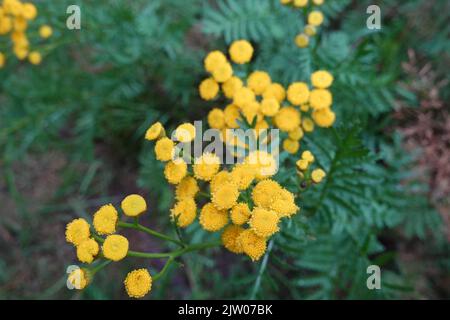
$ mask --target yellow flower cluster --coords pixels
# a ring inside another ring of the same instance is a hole
[[[65,233],[67,241],[75,246],[78,260],[83,263],[90,264],[100,255],[100,247],[98,241],[103,242],[101,248],[102,257],[112,261],[119,261],[123,259],[127,256],[129,248],[129,243],[127,238],[116,233],[119,218],[119,214],[115,207],[110,203],[99,208],[94,214],[92,224],[95,234],[91,234],[91,227],[85,219],[81,218],[75,219],[67,224]],[[124,283],[126,290],[130,297],[140,298],[150,291],[152,279],[147,270],[141,269],[129,273]],[[136,218],[142,214],[147,210],[147,205],[145,199],[139,195],[133,194],[123,199],[121,206],[122,211],[125,216]],[[90,281],[86,270],[82,269],[78,269],[69,274],[68,280],[77,289],[82,289],[86,287]],[[107,235],[104,240],[97,235]]]
[[[29,62],[35,65],[41,64],[42,56],[40,52],[34,50],[30,50],[30,42],[26,33],[29,23],[37,17],[38,11],[35,5],[29,2],[22,2],[19,0],[3,0],[0,4],[0,37],[3,36],[9,35],[13,45],[13,53],[19,60],[23,60],[28,57]],[[40,37],[45,39],[50,37],[52,34],[52,28],[47,25],[42,25],[39,30]],[[6,57],[5,53],[0,52],[0,69],[6,64]]]
[[[317,10],[313,10],[308,13],[307,18],[307,23],[304,28],[302,32],[298,34],[295,38],[295,42],[298,47],[303,48],[307,47],[309,44],[310,37],[315,36],[317,32],[317,28],[323,23],[324,17],[321,11]],[[307,0],[280,0],[280,3],[284,5],[291,6],[294,8],[301,8],[305,10],[311,9],[315,6],[319,6],[323,4],[325,0],[312,0],[311,2]]]
[[[311,165],[315,160],[314,156],[309,150],[305,150],[302,154],[300,159],[296,163],[298,171],[297,171],[300,178],[308,182],[311,181],[317,184],[321,182],[325,178],[326,174],[325,171],[319,168],[310,171]]]

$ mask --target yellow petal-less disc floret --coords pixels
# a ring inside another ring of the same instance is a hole
[[[273,98],[277,99],[278,102],[281,103],[285,100],[286,96],[286,92],[284,88],[281,84],[277,83],[271,83],[266,89],[263,94],[263,99],[268,99]]]
[[[185,143],[190,142],[195,139],[196,134],[196,130],[195,126],[190,123],[186,123],[179,125],[176,129],[174,135],[176,140]]]
[[[128,240],[124,236],[118,235],[110,235],[106,237],[106,238],[102,246],[102,250],[104,257],[110,260],[114,261],[118,261],[122,260],[126,256],[128,252],[129,244]]]
[[[150,292],[152,285],[152,278],[147,269],[140,269],[134,270],[128,273],[124,281],[125,288],[128,295],[133,298],[141,298]]]
[[[163,126],[160,122],[155,122],[146,132],[145,139],[150,141],[155,140],[161,138],[165,136],[165,130]]]
[[[31,64],[35,65],[39,65],[41,63],[42,59],[42,57],[40,53],[36,51],[33,51],[29,53],[28,58]]]
[[[214,79],[219,83],[223,83],[230,79],[233,75],[233,71],[232,67],[230,63],[227,62],[223,64],[218,66],[213,70],[212,74]]]
[[[299,7],[299,8],[307,6],[308,2],[308,0],[293,0],[293,4],[295,7]]]
[[[274,98],[269,98],[267,99],[263,99],[263,101],[261,103],[261,112],[265,115],[271,117],[275,115],[279,111],[280,107],[279,101]]]
[[[250,218],[251,214],[251,212],[249,208],[247,203],[237,203],[232,209],[230,213],[230,217],[234,225],[242,225],[248,222]]]
[[[200,158],[195,159],[193,167],[194,174],[197,179],[206,181],[210,181],[213,177],[218,171],[220,167],[220,160],[218,156],[214,154],[210,153],[204,153]]]
[[[332,75],[327,71],[323,70],[321,70],[314,72],[311,76],[311,82],[314,87],[321,89],[325,89],[329,88],[332,84],[334,79]]]
[[[334,112],[329,108],[321,108],[323,109],[314,110],[312,114],[312,117],[315,123],[320,127],[324,127],[324,128],[332,126],[334,122],[336,117]]]
[[[309,163],[313,163],[315,160],[314,156],[311,151],[307,150],[302,153],[301,158],[309,162]]]
[[[279,217],[275,211],[268,210],[261,208],[257,207],[253,209],[249,224],[251,228],[258,236],[262,237],[267,238],[271,236],[275,233],[279,231],[278,222],[279,224]]]
[[[39,34],[41,38],[46,39],[52,36],[53,31],[51,27],[47,25],[44,25],[39,28]]]
[[[112,204],[102,206],[94,215],[93,220],[93,225],[97,233],[101,235],[111,234],[115,232],[118,219],[118,215],[117,211]]]
[[[324,108],[328,108],[331,106],[332,102],[332,96],[331,92],[325,89],[315,89],[311,91],[310,98],[310,104],[312,108],[316,110]]]
[[[271,79],[268,73],[263,71],[253,71],[249,76],[247,80],[247,84],[248,86],[255,94],[260,95],[266,90],[271,83]]]
[[[266,239],[257,235],[252,229],[247,229],[243,231],[238,237],[237,242],[241,245],[244,252],[246,254],[250,257],[252,261],[256,261],[260,259],[264,254],[266,250]]]
[[[187,166],[186,162],[181,159],[176,159],[178,160],[166,162],[167,163],[164,170],[164,174],[167,180],[170,184],[176,184],[180,183],[187,173]]]
[[[290,154],[294,154],[299,150],[300,146],[300,144],[298,140],[294,140],[289,138],[284,140],[283,141],[283,150],[284,150]]]
[[[211,200],[215,206],[219,209],[229,209],[233,207],[237,202],[239,196],[239,192],[236,184],[228,182],[229,183],[224,183],[216,187],[212,194]]]
[[[185,176],[181,181],[176,187],[175,194],[177,199],[180,200],[184,198],[194,198],[198,192],[199,190],[198,184],[195,178],[194,178],[190,176]]]
[[[305,132],[312,132],[314,129],[314,123],[310,118],[306,117],[307,118],[303,118],[302,123],[302,127]]]
[[[269,179],[260,181],[253,189],[252,192],[252,199],[256,206],[261,207],[266,209],[270,209],[274,201],[280,192],[281,192],[282,188],[276,181]]]
[[[238,40],[233,42],[229,49],[229,53],[232,60],[234,62],[238,64],[242,64],[246,63],[250,61],[253,55],[254,50],[252,46],[248,41],[244,40]]]
[[[302,33],[299,33],[295,38],[295,44],[300,48],[304,48],[308,46],[309,42],[309,38],[306,34]]]
[[[323,4],[324,2],[324,0],[313,0],[313,2],[314,4],[319,6]]]
[[[31,3],[22,3],[21,13],[22,17],[23,17],[28,20],[32,20],[36,18],[38,11],[37,13],[37,8]]]
[[[279,110],[279,111],[275,116],[273,119],[275,124],[281,131],[288,132],[292,131],[298,127],[300,126],[301,117],[300,113],[297,108],[289,107],[284,107]]]
[[[97,242],[93,239],[89,238],[80,243],[77,247],[77,257],[80,262],[89,264],[92,263],[96,255],[98,254],[99,250],[99,246]]]
[[[308,16],[308,24],[316,27],[321,25],[323,22],[323,18],[324,20],[323,14],[319,11],[315,10],[317,11],[312,11]]]
[[[254,167],[248,164],[247,164],[241,163],[243,164],[236,164],[231,172],[231,177],[232,179],[236,184],[239,190],[244,190],[248,188],[255,178],[255,172]]]
[[[175,147],[174,142],[170,139],[166,137],[163,137],[157,141],[154,148],[156,156],[156,159],[160,161],[168,161],[172,159],[174,155]]]
[[[212,100],[216,97],[219,91],[219,86],[217,82],[212,78],[207,78],[200,83],[199,88],[199,93],[201,98],[207,101]]]
[[[315,27],[311,25],[306,25],[304,29],[304,33],[308,36],[311,37],[315,35],[316,33],[317,32]]]
[[[255,101],[255,93],[250,88],[246,87],[242,87],[237,90],[236,91],[233,98],[233,103],[235,106],[242,107],[251,102]]]
[[[298,212],[299,208],[298,207],[295,203],[295,199],[294,194],[285,189],[282,189],[277,195],[274,199],[271,205],[271,210],[275,211],[280,218],[286,217],[290,217]]]
[[[288,132],[288,135],[290,139],[296,140],[300,140],[304,136],[304,132],[303,131],[300,127],[297,127],[293,130]]]
[[[228,225],[224,230],[221,236],[221,239],[223,244],[225,248],[231,252],[238,254],[243,253],[243,249],[241,244],[238,240],[237,242],[239,235],[245,230],[241,227],[236,225]]]
[[[229,128],[238,128],[239,126],[237,120],[241,119],[240,117],[240,113],[239,109],[236,105],[232,104],[230,104],[225,107],[224,112],[224,117],[226,125]]]
[[[224,94],[227,98],[232,99],[237,90],[243,87],[243,83],[241,79],[239,77],[233,76],[231,78],[225,81],[222,85],[222,90]]]
[[[226,63],[227,63],[227,59],[225,55],[221,52],[217,50],[210,52],[206,57],[204,61],[204,65],[205,69],[209,72],[213,72],[216,68]]]
[[[79,245],[82,242],[90,237],[90,227],[88,223],[85,219],[81,218],[77,218],[79,219],[75,219],[68,224],[67,223],[65,235],[66,237],[66,241],[75,245]]]
[[[303,171],[307,170],[308,166],[309,166],[309,162],[307,160],[303,159],[299,159],[296,163],[296,165],[299,170]]]
[[[80,290],[84,289],[88,284],[89,282],[89,278],[88,273],[84,269],[78,268],[74,270],[68,275],[68,283],[70,283],[75,289]]]
[[[310,92],[307,84],[303,82],[294,82],[288,87],[287,94],[287,98],[292,105],[297,105],[297,106],[308,102]]]
[[[235,183],[235,182],[232,177],[231,173],[225,170],[223,170],[214,175],[210,182],[210,187],[211,193],[214,193],[220,187],[225,184],[230,183]]]
[[[244,160],[244,164],[249,165],[254,169],[255,178],[259,180],[267,178],[272,176],[277,173],[278,169],[278,163],[273,155],[265,151],[261,150],[257,150],[250,153]]]
[[[312,181],[316,183],[320,183],[326,175],[326,173],[321,169],[316,169],[312,171],[311,175]]]
[[[228,214],[226,210],[221,210],[217,209],[213,203],[206,203],[201,210],[199,220],[201,226],[207,231],[214,232],[218,231],[224,227],[228,222]]]
[[[208,124],[210,128],[221,130],[225,127],[225,116],[224,111],[218,108],[213,108],[209,113],[207,117]]]
[[[176,222],[178,226],[184,228],[188,226],[193,223],[196,217],[197,207],[194,199],[186,197],[178,201],[175,205],[171,210],[171,218]]]
[[[122,201],[121,206],[122,209],[125,215],[131,217],[136,217],[140,215],[146,211],[147,209],[147,205],[145,200],[142,196],[135,194],[133,194],[128,196]]]

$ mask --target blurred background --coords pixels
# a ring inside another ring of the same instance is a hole
[[[254,67],[269,71],[273,79],[285,84],[307,78],[311,70],[326,69],[334,75],[333,94],[338,130],[355,132],[361,141],[341,140],[343,146],[359,142],[370,154],[361,165],[379,180],[361,180],[349,185],[365,191],[346,205],[333,204],[338,214],[329,234],[316,241],[304,241],[304,228],[292,235],[291,242],[280,240],[262,277],[258,265],[218,249],[184,256],[176,268],[151,292],[150,299],[281,298],[369,299],[374,298],[450,299],[450,119],[448,74],[450,61],[450,3],[444,0],[380,1],[382,30],[368,30],[366,8],[375,1],[326,0],[321,8],[327,18],[316,40],[306,50],[295,47],[293,39],[304,23],[301,12],[280,5],[278,0],[151,0],[56,1],[35,1],[39,15],[28,27],[31,46],[42,53],[42,61],[38,66],[12,57],[9,37],[0,34],[0,50],[6,54],[6,63],[0,71],[0,299],[117,299],[126,297],[122,282],[128,270],[144,263],[133,259],[112,265],[100,273],[86,291],[76,292],[66,289],[66,267],[77,262],[73,248],[64,241],[65,223],[77,217],[89,217],[103,204],[120,202],[126,194],[139,193],[148,200],[150,208],[142,223],[161,231],[170,230],[168,213],[173,201],[172,191],[163,178],[162,164],[154,160],[152,145],[144,141],[145,129],[158,120],[171,130],[182,121],[202,119],[214,105],[201,100],[197,92],[198,83],[205,77],[201,62],[207,51],[214,49],[225,50],[232,39],[250,39],[256,48]],[[381,293],[368,292],[365,287],[365,270],[356,274],[349,265],[361,258],[351,239],[335,232],[348,222],[346,211],[355,211],[367,227],[355,230],[353,236],[371,244],[364,245],[364,261],[375,261],[386,269],[386,289]],[[135,250],[150,251],[165,250],[164,244],[140,234],[129,233]],[[72,3],[81,7],[81,30],[68,30],[66,9]],[[53,36],[44,42],[34,35],[43,23],[53,27]],[[200,242],[204,234],[195,227],[186,230],[186,236]],[[305,206],[319,212],[325,210],[313,195]],[[150,268],[162,268],[163,261],[145,262]],[[326,135],[319,131],[313,135]]]

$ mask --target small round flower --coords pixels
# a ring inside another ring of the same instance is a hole
[[[23,3],[22,6],[21,14],[24,18],[28,20],[32,20],[36,18],[37,14],[37,9],[34,4],[30,3]]]
[[[102,206],[94,215],[93,220],[93,225],[97,233],[101,235],[111,234],[116,232],[116,226],[118,219],[118,215],[117,211],[112,204]]]
[[[212,72],[213,78],[219,83],[223,83],[230,79],[233,75],[233,71],[232,67],[230,63],[227,62],[223,64],[216,67]]]
[[[53,31],[51,27],[47,25],[44,25],[40,27],[39,32],[40,37],[46,39],[52,36]]]
[[[164,170],[164,174],[167,180],[170,184],[176,184],[180,183],[187,173],[187,166],[186,162],[181,159],[176,159],[178,160],[166,162],[167,163]]]
[[[155,140],[161,138],[165,136],[165,130],[163,126],[160,122],[155,122],[146,132],[145,139],[150,141]]]
[[[168,161],[172,159],[174,154],[175,148],[174,142],[170,139],[166,137],[163,137],[157,141],[154,148],[156,156],[156,159],[160,161]]]
[[[242,164],[236,164],[231,172],[231,177],[232,179],[236,184],[239,190],[244,190],[248,188],[255,178],[255,174],[256,174],[253,166],[246,164],[240,163]]]
[[[252,124],[254,119],[255,119],[260,111],[260,103],[256,101],[251,101],[253,102],[248,103],[241,107],[241,111],[247,122],[247,123]]]
[[[283,141],[283,150],[284,150],[290,154],[294,154],[299,150],[300,146],[300,144],[298,140],[294,140],[289,138]]]
[[[251,212],[249,208],[247,203],[237,203],[232,209],[230,215],[231,221],[232,219],[233,224],[238,225],[242,225],[248,222],[250,218],[251,214]]]
[[[313,2],[314,4],[319,6],[323,4],[324,2],[324,0],[313,0]]]
[[[286,94],[284,87],[280,84],[278,83],[271,83],[266,89],[263,94],[263,99],[268,99],[273,98],[277,99],[278,102],[281,103],[285,100]]]
[[[304,7],[308,4],[308,0],[293,0],[293,5],[296,7]]]
[[[210,181],[213,177],[218,171],[220,167],[220,160],[218,156],[214,154],[210,153],[204,153],[200,158],[195,159],[193,167],[194,174],[197,179],[206,181]]]
[[[279,224],[279,217],[276,212],[257,207],[253,211],[250,219],[249,224],[251,228],[258,236],[262,237],[267,238],[271,236],[275,233],[279,231],[278,222]]]
[[[300,110],[303,112],[308,112],[310,108],[309,104],[303,104],[300,106]]]
[[[88,285],[89,281],[88,273],[83,269],[78,268],[74,270],[68,275],[68,281],[73,287],[74,288],[78,290],[82,290],[83,289]]]
[[[31,64],[35,65],[39,65],[41,63],[42,59],[42,57],[40,53],[36,51],[33,51],[29,53],[28,58]]]
[[[255,94],[251,89],[246,87],[242,87],[237,90],[236,91],[233,98],[233,104],[239,107],[243,107],[245,105],[254,101],[255,101]]]
[[[171,218],[176,222],[178,226],[184,228],[188,226],[193,223],[196,217],[197,213],[197,207],[194,199],[186,197],[178,201],[175,205],[171,210]]]
[[[211,193],[213,193],[220,187],[225,184],[230,183],[235,183],[231,175],[231,173],[225,170],[223,170],[214,175],[210,182],[210,187]]]
[[[301,140],[304,135],[304,134],[303,130],[299,127],[298,127],[293,130],[289,132],[288,133],[289,138],[295,140]]]
[[[200,97],[205,100],[207,101],[212,100],[216,97],[219,91],[219,86],[217,82],[212,78],[208,78],[204,80],[200,83],[199,89]]]
[[[308,36],[310,37],[315,35],[316,33],[316,28],[314,26],[310,25],[306,25],[304,29],[304,33]]]
[[[88,223],[85,219],[80,218],[76,219],[75,219],[68,224],[67,223],[65,235],[66,237],[66,241],[73,244],[77,246],[78,245],[82,242],[90,237],[90,228]]]
[[[243,231],[238,237],[237,242],[241,245],[244,252],[246,254],[250,257],[252,261],[256,261],[260,259],[264,254],[266,250],[266,239],[257,235],[252,229],[247,229]]]
[[[241,227],[236,225],[228,225],[224,230],[221,236],[221,239],[224,246],[227,249],[231,252],[236,253],[236,254],[243,253],[243,249],[241,244],[238,240],[237,242],[239,235],[245,230]]]
[[[279,111],[275,116],[273,119],[275,124],[281,131],[288,132],[292,131],[298,127],[300,126],[301,117],[299,112],[298,109],[291,107],[284,107],[279,110]]]
[[[302,33],[299,33],[295,38],[295,44],[300,48],[304,48],[308,46],[309,42],[309,38],[306,34]]]
[[[218,108],[213,108],[209,113],[207,117],[208,124],[211,128],[220,130],[224,128],[225,126],[225,116],[224,111]]]
[[[274,199],[271,205],[271,210],[275,211],[280,218],[287,217],[289,217],[298,212],[299,209],[295,203],[295,199],[294,194],[285,189],[282,189],[277,195]]]
[[[27,46],[15,46],[13,50],[16,57],[20,60],[24,60],[28,55],[29,51]]]
[[[249,76],[247,80],[247,84],[248,86],[255,94],[260,95],[266,90],[271,83],[271,79],[268,73],[263,71],[253,71]]]
[[[89,264],[92,263],[96,255],[98,254],[99,250],[99,246],[97,242],[93,239],[89,238],[80,243],[77,247],[77,257],[80,262]]]
[[[146,211],[147,209],[147,205],[145,200],[142,196],[135,194],[133,194],[128,196],[122,201],[121,206],[122,209],[125,215],[131,217],[136,217],[140,215]]]
[[[260,181],[253,189],[252,192],[252,199],[256,206],[261,207],[266,209],[270,209],[274,200],[278,195],[281,192],[282,188],[276,181],[269,179]]]
[[[301,156],[302,159],[308,161],[309,163],[313,163],[315,160],[314,156],[311,151],[307,150],[303,152]]]
[[[105,258],[114,261],[119,261],[126,257],[128,252],[129,244],[128,240],[124,236],[118,235],[108,235],[105,240],[102,247],[102,251]]]
[[[315,89],[311,91],[310,98],[310,104],[312,108],[316,110],[324,108],[328,108],[331,106],[332,102],[332,95],[329,90],[323,89]]]
[[[316,27],[321,25],[323,22],[323,18],[324,20],[323,14],[319,11],[312,11],[308,16],[308,24]]]
[[[255,174],[255,178],[259,180],[267,178],[272,176],[277,173],[278,169],[278,163],[273,155],[265,151],[259,150],[250,153],[244,160],[244,164],[252,166]]]
[[[320,127],[328,127],[332,126],[335,121],[336,115],[335,117],[335,113],[328,108],[324,108],[322,109],[314,110],[312,114],[312,117],[315,123]]]
[[[9,33],[12,29],[13,25],[12,20],[10,17],[2,15],[2,19],[0,19],[0,35],[3,35]]]
[[[213,203],[207,203],[202,207],[200,214],[199,221],[202,227],[207,231],[213,232],[218,231],[224,227],[228,222],[228,214],[226,210],[220,210],[215,207]]]
[[[316,183],[320,183],[326,175],[326,173],[321,169],[316,169],[312,171],[311,175],[312,181]]]
[[[239,196],[239,192],[236,184],[228,182],[223,184],[216,187],[214,191],[212,191],[212,195],[211,200],[215,206],[219,209],[229,209],[233,207],[237,202]]]
[[[287,97],[289,101],[290,102],[294,105],[300,105],[308,102],[310,92],[307,84],[303,82],[296,82],[291,84],[288,88],[287,93]]]
[[[269,98],[267,99],[263,99],[263,101],[261,103],[261,112],[265,115],[271,117],[275,115],[279,111],[280,107],[279,101],[274,98]]]
[[[196,130],[195,126],[190,123],[186,123],[179,125],[176,129],[174,135],[176,140],[181,142],[186,143],[190,142],[194,140],[196,135]]]
[[[235,76],[232,76],[231,78],[226,81],[222,84],[222,90],[224,94],[227,98],[232,99],[234,95],[237,90],[243,87],[243,83],[241,79]]]
[[[176,187],[175,194],[177,199],[180,200],[184,198],[194,198],[198,192],[199,190],[198,184],[195,178],[194,178],[190,176],[185,176],[181,181]]]
[[[238,128],[239,126],[237,120],[241,119],[240,117],[240,113],[239,109],[236,105],[232,104],[230,104],[225,107],[224,111],[224,115],[225,123],[228,128]]]
[[[124,282],[125,288],[128,295],[132,298],[141,298],[145,296],[151,290],[152,284],[152,278],[147,269],[140,269],[134,270],[128,273]]]
[[[231,58],[234,62],[238,64],[242,64],[246,63],[250,61],[253,55],[254,50],[252,46],[248,41],[244,40],[239,40],[233,42],[229,49],[229,53]]]
[[[209,72],[213,72],[216,68],[226,63],[227,63],[227,59],[223,53],[217,50],[209,53],[204,60],[204,65],[205,69]]]
[[[329,88],[332,85],[334,78],[328,71],[320,70],[315,72],[311,75],[311,82],[314,87],[321,89],[325,89]]]
[[[302,126],[304,131],[307,132],[312,132],[314,129],[314,122],[309,118],[304,118],[302,122]]]
[[[303,159],[299,159],[296,163],[296,164],[298,168],[298,169],[303,171],[307,170],[308,166],[309,166],[309,162],[307,160]]]

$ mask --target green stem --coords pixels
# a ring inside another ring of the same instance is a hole
[[[162,277],[167,271],[174,260],[172,257],[168,259],[161,271],[154,276],[153,277],[153,281],[156,281]]]
[[[128,251],[127,255],[130,257],[149,258],[162,258],[171,257],[171,253],[151,253],[132,251]]]
[[[164,240],[172,242],[184,247],[185,245],[184,243],[180,241],[155,231],[137,223],[131,223],[119,222],[118,225],[119,227],[135,229],[136,230],[144,232],[148,234]]]

